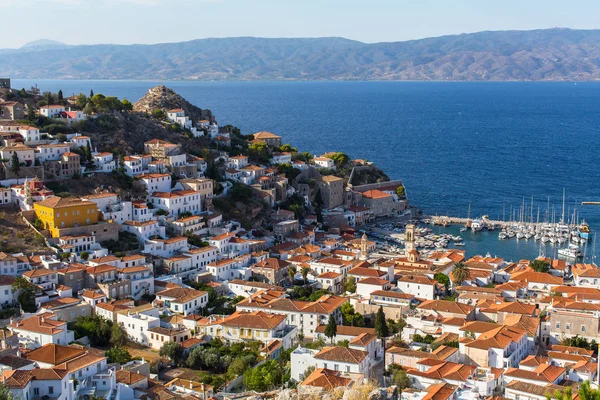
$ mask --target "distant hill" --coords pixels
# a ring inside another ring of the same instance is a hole
[[[15,78],[95,79],[226,80],[439,80],[494,81],[591,80],[600,79],[600,30],[545,29],[547,30],[481,32],[401,42],[367,44],[342,38],[316,38],[272,39],[247,37],[197,40],[186,42],[149,45],[90,45],[49,47],[37,46],[14,50],[0,50],[0,76]]]
[[[25,44],[20,48],[23,49],[36,49],[61,48],[67,46],[67,45],[61,42],[53,40],[45,39],[39,39],[41,40],[36,40]]]

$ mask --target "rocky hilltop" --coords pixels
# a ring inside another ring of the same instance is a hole
[[[192,121],[207,120],[211,122],[216,122],[215,118],[210,110],[197,107],[190,103],[181,96],[171,89],[162,85],[149,89],[149,92],[132,105],[134,111],[151,113],[153,110],[160,109],[164,111],[172,109],[183,109]]]

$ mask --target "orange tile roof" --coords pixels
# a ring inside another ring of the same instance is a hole
[[[314,355],[314,358],[329,361],[335,361],[348,363],[355,364],[359,364],[368,356],[368,352],[344,347],[340,346],[329,346],[324,348]]]
[[[353,379],[343,377],[341,372],[337,371],[328,370],[328,369],[319,368],[314,370],[304,381],[300,383],[300,386],[308,386],[319,387],[328,391],[331,391],[336,388],[341,387],[347,387],[351,385]]]
[[[35,315],[20,321],[16,321],[8,325],[10,328],[49,335],[53,335],[61,332],[66,329],[66,322],[62,321],[59,321],[49,318],[48,313],[43,315]]]

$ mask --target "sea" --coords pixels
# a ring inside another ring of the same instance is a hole
[[[372,161],[394,179],[402,179],[411,203],[426,214],[466,217],[469,209],[471,217],[486,215],[493,219],[508,219],[519,212],[525,202],[526,218],[536,218],[540,208],[540,220],[561,218],[563,189],[566,193],[565,220],[576,212],[579,219],[585,219],[594,231],[600,231],[600,206],[582,206],[581,201],[600,201],[600,83],[544,82],[253,82],[26,80],[15,79],[11,85],[15,88],[37,86],[43,91],[63,91],[65,96],[92,91],[135,101],[156,85],[163,84],[173,89],[198,107],[212,109],[220,125],[231,124],[240,128],[244,134],[260,131],[268,131],[281,135],[286,143],[318,155],[328,151],[342,151],[353,157]],[[539,244],[532,241],[498,240],[496,232],[464,232],[467,255],[489,254],[511,260],[534,258],[540,253]],[[586,250],[586,261],[595,261],[595,250],[591,242]],[[546,249],[546,255],[556,254],[555,249]],[[458,234],[458,226],[448,230]]]

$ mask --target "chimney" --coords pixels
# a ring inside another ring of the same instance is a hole
[[[192,389],[193,389],[193,383],[190,379],[189,384],[189,388]]]
[[[41,321],[43,323],[45,323],[45,316],[42,316]]]

